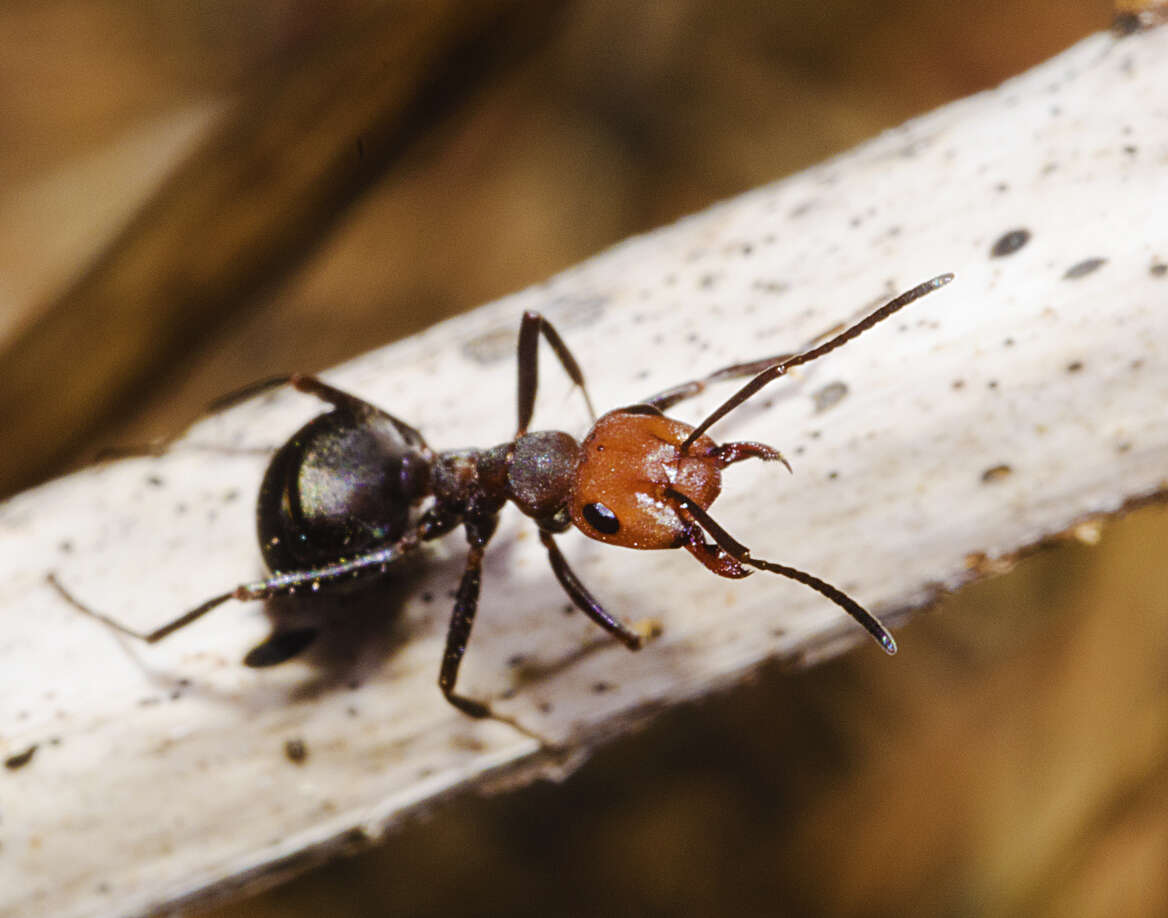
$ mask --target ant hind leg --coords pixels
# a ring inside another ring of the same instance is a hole
[[[372,416],[388,418],[406,440],[413,440],[420,444],[424,444],[424,439],[415,428],[371,403],[327,383],[315,376],[303,374],[293,374],[286,379],[290,385],[298,391],[314,396],[357,418],[366,418]]]
[[[142,632],[131,628],[111,617],[88,607],[70,593],[60,582],[54,573],[50,572],[46,576],[47,583],[68,603],[81,613],[99,621],[117,632],[149,644],[155,643],[195,621],[225,602],[236,597],[237,590],[215,596],[168,623],[150,632]]]

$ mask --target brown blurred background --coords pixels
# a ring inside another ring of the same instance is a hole
[[[424,3],[292,0],[264,4],[46,0],[0,4],[0,356],[6,384],[0,388],[0,495],[93,457],[100,446],[122,446],[179,431],[216,396],[271,373],[315,370],[541,279],[612,243],[801,168],[944,101],[986,88],[1108,24],[1108,3],[772,2],[678,0],[637,4],[601,0],[430,0]],[[476,72],[463,48],[479,32],[497,53]],[[416,117],[408,108],[420,96],[441,118]],[[454,87],[436,103],[429,84],[443,78]]]
[[[286,0],[264,4],[46,0],[0,6],[0,427],[6,431],[0,481],[8,491],[91,457],[100,449],[176,433],[217,395],[269,373],[320,368],[540,279],[626,237],[800,168],[945,101],[994,85],[1110,23],[1107,2],[984,3],[710,0],[382,4],[361,0]],[[381,848],[214,915],[1069,915],[1168,915],[1168,576],[1155,567],[1168,545],[1168,518],[1152,508],[1106,530],[1102,547],[1068,546],[1025,562],[1012,575],[974,587],[904,630],[904,652],[892,665],[870,647],[809,673],[764,672],[755,683],[665,717],[644,734],[615,743],[561,787],[539,786],[497,800],[455,799]]]

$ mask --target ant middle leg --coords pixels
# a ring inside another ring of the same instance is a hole
[[[455,688],[461,663],[466,652],[478,606],[481,589],[482,562],[486,543],[494,526],[490,526],[485,535],[479,533],[471,542],[465,570],[456,595],[455,605],[448,628],[446,643],[438,680],[439,687],[447,701],[461,712],[476,719],[492,719],[508,725],[539,743],[543,749],[551,751],[559,748],[556,744],[508,716],[494,712],[488,704],[457,693]]]
[[[446,700],[465,714],[477,718],[492,717],[492,712],[486,704],[458,694],[454,691],[460,666],[466,651],[477,610],[481,587],[482,562],[485,544],[472,544],[468,553],[465,570],[457,592],[455,604],[449,624],[438,684]]]
[[[577,362],[569,349],[550,322],[537,312],[527,310],[522,318],[517,349],[518,377],[518,422],[515,438],[526,433],[533,414],[538,380],[538,338],[541,333],[555,353],[567,375],[580,390],[586,403],[590,416],[595,422],[596,414],[587,390],[583,374]]]

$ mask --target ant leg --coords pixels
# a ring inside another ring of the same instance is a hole
[[[477,609],[481,585],[482,561],[485,544],[472,544],[468,553],[466,568],[459,586],[451,619],[448,628],[447,639],[439,676],[438,684],[446,700],[467,715],[477,718],[492,717],[491,709],[485,704],[455,693],[454,689],[460,666],[468,644]]]
[[[379,411],[376,407],[355,396],[329,385],[317,377],[305,374],[294,373],[266,378],[246,385],[214,400],[209,407],[212,413],[226,409],[237,403],[283,385],[290,385],[299,391],[311,394],[339,408],[343,408],[358,413],[369,411]]]
[[[287,378],[287,382],[298,391],[312,395],[330,404],[359,418],[374,415],[386,417],[407,440],[415,440],[419,443],[425,442],[420,433],[415,428],[376,406],[356,396],[335,387],[315,376],[303,374],[293,374]]]
[[[576,606],[594,622],[606,631],[621,641],[631,650],[639,650],[643,644],[643,637],[610,615],[592,595],[576,576],[567,563],[554,540],[553,533],[540,529],[540,538],[548,553],[549,561],[557,580]]]
[[[252,382],[216,398],[208,405],[208,412],[212,414],[220,412],[252,397],[289,383],[292,377],[286,374],[270,377]]]
[[[360,414],[372,411],[380,411],[375,406],[358,397],[337,388],[312,375],[304,374],[293,374],[288,377],[288,383],[298,391],[313,395],[320,399],[329,403],[338,408],[344,409],[356,414]]]
[[[113,445],[100,448],[94,456],[94,461],[98,463],[117,460],[142,457],[157,457],[165,455],[175,441],[184,434],[181,430],[158,437],[150,443],[127,445]],[[216,398],[207,405],[206,415],[215,415],[250,397],[287,383],[290,377],[280,376],[254,382]],[[228,452],[233,454],[251,452],[252,450],[221,447],[217,451]],[[256,451],[267,454],[268,450]]]
[[[849,614],[891,655],[897,652],[896,642],[886,627],[868,611],[841,590],[813,575],[789,566],[753,558],[749,549],[730,536],[705,510],[685,495],[673,489],[667,489],[665,493],[681,507],[714,541],[719,548],[740,564],[777,574],[804,584],[829,599]]]
[[[140,632],[125,625],[113,618],[88,607],[75,598],[60,582],[54,573],[50,572],[46,578],[48,582],[69,604],[82,613],[99,621],[118,632],[149,644],[156,643],[174,632],[192,623],[223,603],[235,597],[235,591],[222,594],[212,598],[170,622],[150,632]]]
[[[479,527],[472,533],[468,526],[468,535],[471,540],[466,567],[460,583],[448,630],[446,643],[438,681],[439,687],[447,701],[463,713],[478,719],[490,718],[510,726],[537,742],[546,751],[558,751],[558,745],[510,717],[495,712],[486,704],[454,692],[460,666],[468,644],[478,605],[481,585],[482,561],[486,544],[494,530],[497,516],[484,521],[485,526]]]
[[[268,579],[238,586],[233,590],[211,598],[168,623],[152,631],[144,632],[133,629],[111,617],[87,607],[72,595],[51,572],[47,575],[47,582],[71,605],[84,614],[127,636],[152,644],[191,624],[209,612],[231,599],[242,601],[261,600],[283,595],[292,595],[302,588],[315,591],[335,583],[350,581],[359,577],[378,575],[409,551],[417,547],[421,540],[442,533],[439,526],[431,530],[410,532],[396,543],[373,550],[344,561],[308,570],[274,574]]]
[[[119,633],[150,644],[157,642],[176,631],[188,625],[229,599],[234,598],[234,593],[223,594],[209,600],[175,620],[151,632],[140,632],[86,606],[65,589],[53,573],[48,573],[47,579],[51,586],[78,611],[101,622]],[[318,634],[318,628],[297,628],[275,632],[245,656],[244,665],[254,668],[268,667],[284,662],[298,654],[314,641]]]
[[[335,584],[351,582],[357,579],[384,574],[389,566],[417,547],[422,539],[431,535],[415,529],[394,543],[373,549],[348,559],[310,569],[275,573],[267,579],[241,585],[227,596],[240,601],[266,600],[278,596],[292,596],[302,589],[317,592]]]
[[[591,418],[595,421],[596,414],[587,390],[582,371],[568,348],[552,325],[539,312],[527,311],[522,318],[517,349],[518,375],[518,423],[515,438],[525,434],[533,414],[538,380],[538,334],[542,334],[557,356],[565,372],[582,392]]]

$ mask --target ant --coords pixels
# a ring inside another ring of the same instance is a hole
[[[260,383],[247,393],[285,383],[332,406],[304,425],[273,455],[258,493],[257,516],[260,549],[271,576],[213,597],[156,630],[142,633],[81,605],[50,574],[50,581],[73,605],[124,634],[152,644],[181,629],[230,599],[245,601],[335,588],[356,579],[384,577],[394,563],[426,542],[463,526],[469,549],[450,621],[438,682],[447,702],[474,718],[494,716],[487,704],[456,693],[455,686],[479,602],[483,556],[504,506],[510,501],[535,522],[555,577],[577,608],[631,650],[640,649],[646,637],[611,615],[576,577],[554,539],[573,526],[588,537],[608,544],[643,550],[684,548],[715,575],[741,579],[760,569],[808,585],[847,612],[891,655],[898,649],[892,635],[880,621],[837,587],[796,568],[756,558],[709,516],[708,509],[720,493],[722,469],[749,458],[788,464],[778,450],[757,442],[716,443],[705,431],[790,369],[819,359],[925,295],[951,282],[953,274],[943,274],[904,292],[847,329],[809,350],[733,365],[601,416],[581,443],[564,431],[528,431],[536,397],[539,336],[546,340],[595,417],[579,365],[553,326],[536,311],[523,314],[518,341],[518,423],[511,441],[486,449],[432,450],[415,428],[361,399],[309,375],[294,375]],[[665,411],[717,381],[753,377],[695,427],[666,416]],[[311,643],[318,630],[303,628],[276,632],[243,659],[247,666],[268,666],[290,659]]]

